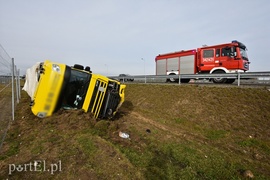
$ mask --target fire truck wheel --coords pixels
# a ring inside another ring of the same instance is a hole
[[[181,83],[189,83],[190,79],[181,79]]]
[[[172,83],[177,81],[178,83],[178,79],[173,78],[169,78],[168,80],[167,78],[167,82],[171,82]],[[168,75],[177,75],[175,73],[171,73]]]
[[[236,81],[235,80],[235,79],[227,79],[225,83],[227,84],[231,84]]]
[[[227,78],[214,78],[211,80],[215,83],[220,83],[218,84],[225,83],[227,80]],[[222,70],[216,70],[218,71],[214,71],[213,74],[219,74],[226,73]]]

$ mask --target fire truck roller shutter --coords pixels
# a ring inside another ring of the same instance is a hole
[[[194,73],[195,59],[194,61],[195,57],[194,55],[187,55],[189,56],[184,56],[180,57],[180,74],[194,74],[195,72]],[[189,83],[190,79],[181,79],[181,83]]]
[[[168,58],[167,61],[167,72],[176,72],[177,75],[179,72],[179,57],[175,57],[173,58]]]
[[[166,75],[166,59],[160,59],[162,60],[157,60],[156,62],[156,66],[157,70],[156,68],[156,74],[159,75]]]
[[[179,57],[174,57],[172,58],[168,58],[167,61],[167,73],[169,73],[169,75],[174,75],[179,74]],[[167,79],[167,82],[178,82],[178,79],[174,78],[171,78]]]

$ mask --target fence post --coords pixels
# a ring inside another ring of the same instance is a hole
[[[21,97],[21,93],[20,80],[20,69],[18,69],[18,88],[19,96],[19,100]]]
[[[17,105],[19,103],[19,99],[18,86],[18,73],[16,65],[15,66],[15,76],[16,90],[16,97]]]
[[[14,120],[14,58],[12,58],[12,65],[11,69],[12,83],[12,120]]]

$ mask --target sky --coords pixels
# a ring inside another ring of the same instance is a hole
[[[208,0],[138,0],[134,1],[130,0],[25,0],[0,0],[0,44],[10,56],[15,59],[15,64],[22,74],[29,68],[37,62],[41,62],[48,59],[54,62],[64,63],[71,66],[75,64],[90,66],[93,73],[108,75],[117,75],[123,73],[135,75],[155,75],[155,58],[158,54],[198,48],[204,45],[213,45],[231,42],[233,40],[238,40],[247,46],[250,63],[250,71],[270,71],[269,49],[270,45],[270,0],[228,0],[224,1]]]

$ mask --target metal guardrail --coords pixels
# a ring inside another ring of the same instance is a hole
[[[231,73],[211,74],[188,74],[168,75],[140,75],[120,76],[109,76],[109,78],[116,79],[124,81],[128,79],[144,79],[146,84],[147,80],[148,79],[165,79],[174,78],[179,80],[179,84],[181,83],[180,79],[205,79],[220,78],[237,79],[238,81],[238,86],[240,86],[240,80],[242,79],[261,78],[270,78],[270,71],[265,71],[267,72],[245,72]]]

